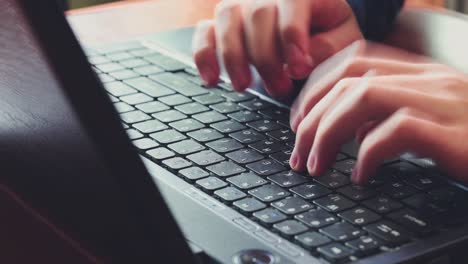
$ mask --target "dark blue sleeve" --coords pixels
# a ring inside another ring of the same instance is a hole
[[[403,6],[404,0],[347,0],[354,12],[359,24],[361,31],[366,39],[377,41],[383,39],[390,30],[396,17]]]

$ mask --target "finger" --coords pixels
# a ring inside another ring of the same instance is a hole
[[[286,63],[287,63],[290,76],[297,79],[301,79],[307,76],[312,70],[315,64],[308,52],[311,20],[312,18],[311,13],[313,1],[307,0],[278,0],[278,10],[279,28],[281,40],[281,46]]]
[[[448,134],[446,128],[436,122],[433,121],[431,115],[409,108],[402,108],[396,112],[389,118],[383,122],[365,137],[362,143],[359,151],[357,163],[353,171],[352,178],[353,182],[361,184],[365,183],[376,171],[382,161],[396,156],[404,152],[410,151],[428,157],[433,157],[445,164],[448,155],[439,155],[447,152],[447,144],[442,141],[441,135]]]
[[[318,174],[324,171],[334,158],[340,146],[352,138],[360,126],[369,121],[383,119],[400,108],[405,107],[409,107],[435,115],[439,115],[438,110],[434,110],[434,105],[438,105],[437,109],[450,107],[449,101],[445,101],[441,102],[438,98],[421,92],[417,90],[402,88],[405,85],[393,86],[387,86],[380,84],[371,78],[368,83],[364,80],[354,89],[348,89],[348,93],[342,95],[341,99],[333,105],[329,107],[327,112],[321,118],[320,123],[315,134],[314,142],[308,158],[315,158],[316,162],[312,164],[308,164],[308,168],[313,174]]]
[[[312,146],[316,131],[322,116],[327,110],[329,106],[334,104],[336,100],[338,100],[343,93],[346,93],[347,89],[354,86],[358,82],[359,78],[346,78],[339,82],[334,89],[333,89],[320,100],[316,106],[312,109],[299,126],[297,130],[295,142],[295,147],[291,155],[290,164],[293,169],[299,171],[305,170],[306,166],[306,161],[309,155],[310,150]]]
[[[248,63],[248,59],[246,49],[244,43],[244,32],[242,18],[242,10],[241,1],[231,0],[220,2],[215,11],[215,34],[217,46],[223,60],[227,72],[231,80],[233,87],[236,91],[243,91],[249,86],[252,81],[252,78]]]
[[[291,108],[290,119],[290,124],[293,131],[297,131],[298,125],[307,114],[318,102],[322,98],[342,79],[348,77],[357,77],[361,76],[372,69],[377,76],[394,75],[400,74],[408,76],[423,72],[426,68],[409,63],[405,63],[389,60],[384,60],[376,58],[348,58],[356,53],[356,45],[339,53],[316,69],[310,76],[308,81],[299,95],[296,99]]]
[[[199,72],[202,79],[206,86],[212,86],[216,85],[219,79],[220,70],[217,58],[216,51],[216,42],[215,37],[214,22],[211,20],[203,20],[198,23],[196,28],[194,34],[192,45],[193,54],[194,60]]]
[[[256,68],[263,80],[270,95],[277,97],[284,97],[291,93],[292,83],[284,69],[280,53],[277,24],[277,8],[274,1],[268,0],[252,1],[245,12],[244,26],[246,35],[246,44],[250,61]]]
[[[356,133],[356,141],[360,144],[361,144],[363,140],[367,135],[369,133],[378,126],[378,124],[382,121],[369,121],[359,128]]]

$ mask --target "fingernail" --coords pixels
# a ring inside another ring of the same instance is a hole
[[[358,166],[355,166],[352,171],[351,177],[351,181],[355,184],[359,184],[359,171],[357,167]]]
[[[310,160],[309,167],[308,165],[309,170],[309,174],[312,176],[316,176],[317,174],[316,169],[317,171],[316,165],[317,167],[317,159],[316,155],[312,154],[311,153],[312,157]]]
[[[293,170],[297,170],[298,160],[298,158],[296,154],[295,153],[294,151],[291,155],[290,160],[289,162],[291,167]]]

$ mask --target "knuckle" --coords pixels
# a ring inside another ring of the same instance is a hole
[[[253,1],[249,6],[246,15],[248,19],[249,20],[254,23],[262,20],[266,17],[270,15],[273,10],[274,6],[271,2],[272,1]]]
[[[214,11],[215,17],[222,17],[229,16],[233,13],[239,11],[241,7],[241,3],[238,1],[231,1],[227,0],[229,1],[222,1],[215,6],[215,10]]]

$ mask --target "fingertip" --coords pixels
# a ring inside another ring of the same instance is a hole
[[[290,43],[285,46],[285,54],[288,72],[291,77],[295,79],[303,79],[308,76],[311,72],[315,64],[313,58],[304,51],[300,49],[297,44]]]
[[[219,79],[219,72],[209,66],[203,66],[199,68],[199,73],[204,85],[208,87],[214,86],[218,83]]]

